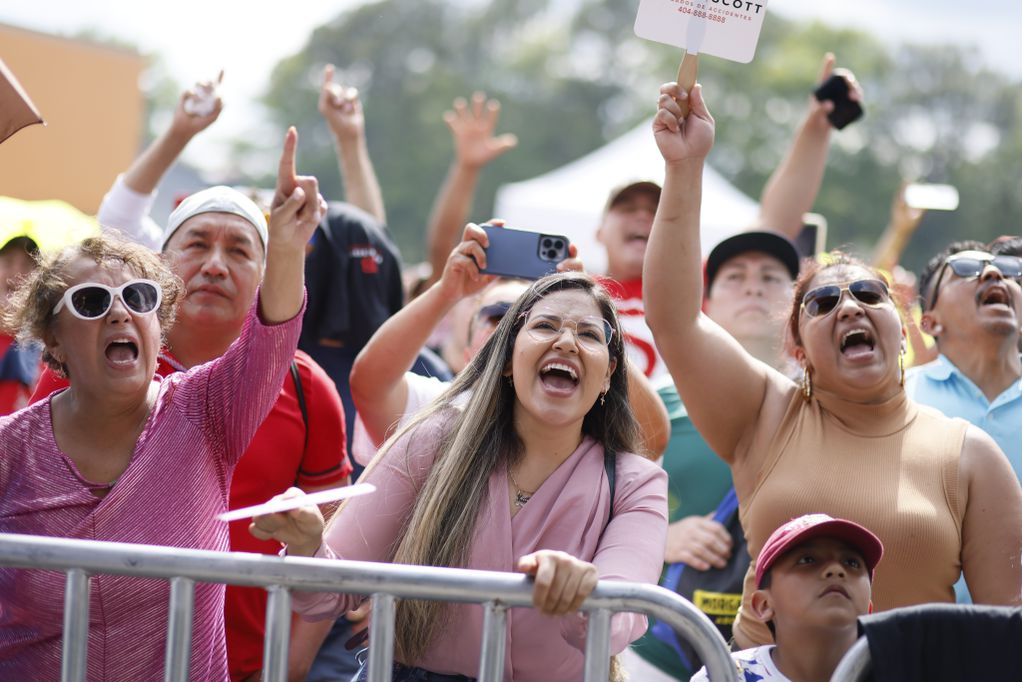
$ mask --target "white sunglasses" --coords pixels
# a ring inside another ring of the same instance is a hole
[[[94,320],[105,316],[111,308],[115,297],[119,297],[128,309],[135,314],[148,314],[158,310],[162,300],[162,289],[158,283],[147,279],[133,279],[117,287],[111,287],[103,284],[89,282],[76,285],[67,289],[51,313],[56,316],[65,306],[75,316],[84,320]]]

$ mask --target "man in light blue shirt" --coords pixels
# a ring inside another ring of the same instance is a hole
[[[920,290],[923,300],[922,329],[935,337],[940,355],[936,361],[908,370],[905,390],[917,403],[932,406],[948,416],[963,418],[990,434],[1006,454],[1017,476],[1022,482],[1022,359],[1019,352],[1022,262],[1018,256],[993,254],[979,242],[955,242],[931,260],[920,277]],[[961,601],[967,601],[967,594],[961,580],[955,589]]]
[[[940,355],[934,362],[909,370],[906,381],[907,394],[918,402],[935,407],[948,416],[961,417],[989,433],[1006,453],[1017,475],[1022,479],[1022,363],[1018,349],[1022,303],[1019,275],[1022,271],[1022,260],[1015,256],[991,254],[983,245],[973,242],[956,242],[931,261],[920,277],[920,290],[923,296],[924,310],[921,322],[923,330],[935,337]]]

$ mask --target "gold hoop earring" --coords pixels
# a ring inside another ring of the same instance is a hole
[[[811,400],[813,390],[812,386],[811,373],[807,367],[803,367],[803,372],[800,385],[803,396],[807,403]]]
[[[900,374],[899,385],[903,388],[905,384],[906,374],[904,363],[905,353],[903,350],[899,355],[899,368]]]

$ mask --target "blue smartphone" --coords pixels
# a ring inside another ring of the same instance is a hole
[[[546,234],[495,226],[488,223],[480,226],[488,235],[489,245],[486,249],[487,266],[481,273],[533,280],[555,272],[558,264],[568,257],[569,240],[566,236],[554,234]]]

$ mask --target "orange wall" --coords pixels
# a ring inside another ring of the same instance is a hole
[[[146,60],[135,52],[0,25],[0,54],[39,110],[47,124],[25,127],[0,145],[0,194],[28,200],[45,199],[63,199],[90,215],[95,213],[104,194],[117,174],[127,168],[137,153],[142,136],[144,102],[138,84]]]

